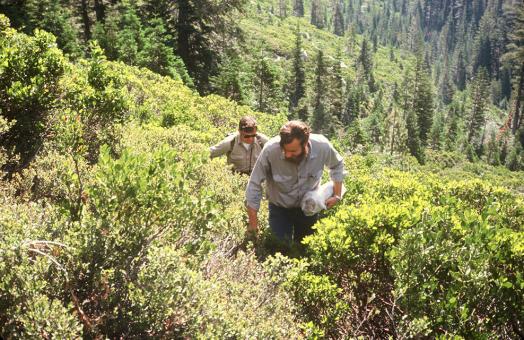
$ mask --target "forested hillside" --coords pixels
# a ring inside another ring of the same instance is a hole
[[[336,0],[115,1],[0,0],[0,338],[277,338],[510,338],[524,338],[524,128],[522,124],[524,73],[524,4],[514,0]],[[262,204],[259,239],[247,239],[244,194],[247,177],[231,172],[224,159],[209,159],[209,147],[237,128],[239,117],[255,116],[261,132],[273,136],[288,118],[307,120],[315,132],[326,134],[344,157],[346,196],[315,225],[315,233],[304,240],[304,253],[274,254],[267,226],[267,204]]]

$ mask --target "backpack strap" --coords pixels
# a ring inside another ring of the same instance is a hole
[[[256,141],[258,145],[262,148],[263,148],[265,144],[262,140],[261,136],[257,133],[256,136]]]
[[[235,144],[236,136],[231,140],[230,144],[230,148],[228,152],[227,153],[227,154],[228,159],[233,149]]]

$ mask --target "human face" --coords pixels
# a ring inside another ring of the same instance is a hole
[[[302,161],[306,154],[306,149],[305,145],[302,145],[299,140],[295,138],[289,144],[285,144],[283,147],[284,155],[286,160],[292,162],[296,164],[298,164]]]
[[[255,141],[257,130],[255,127],[254,129],[247,130],[250,132],[247,132],[243,130],[239,130],[239,134],[241,139],[241,142],[249,144],[251,144]]]

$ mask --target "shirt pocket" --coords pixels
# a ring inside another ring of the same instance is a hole
[[[296,180],[293,176],[289,176],[274,174],[273,179],[278,190],[283,193],[288,193],[292,191],[293,190],[293,186],[296,184]]]
[[[307,178],[307,185],[309,190],[312,190],[316,188],[320,183],[322,175],[322,170],[318,171],[309,173],[308,177]]]

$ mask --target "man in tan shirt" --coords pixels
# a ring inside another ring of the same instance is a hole
[[[228,136],[216,145],[210,148],[211,158],[217,157],[226,154],[227,156],[227,163],[233,165],[233,171],[240,173],[250,175],[253,169],[257,159],[261,152],[264,145],[268,140],[267,136],[257,132],[257,124],[255,119],[248,116],[246,116],[240,119],[238,132],[235,133]]]

